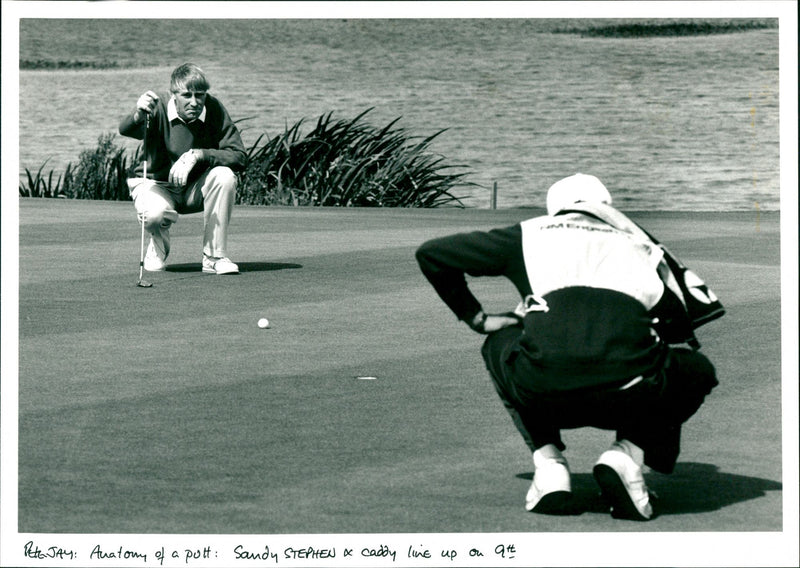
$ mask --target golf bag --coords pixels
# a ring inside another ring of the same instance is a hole
[[[615,228],[648,240],[659,247],[664,253],[663,264],[659,269],[659,273],[665,285],[665,292],[674,296],[672,303],[675,307],[670,312],[670,317],[657,326],[658,331],[663,340],[670,344],[685,343],[697,351],[700,345],[693,330],[724,315],[725,311],[720,301],[699,276],[680,262],[669,250],[625,215],[609,205],[598,203],[580,202],[573,205],[557,214],[578,213],[596,218]]]

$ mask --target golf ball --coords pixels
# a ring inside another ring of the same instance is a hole
[[[269,325],[269,320],[266,318],[262,318],[260,319],[259,319],[257,324],[259,328],[264,329],[268,327]]]

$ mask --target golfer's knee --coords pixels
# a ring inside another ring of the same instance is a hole
[[[209,176],[212,180],[213,184],[217,187],[220,192],[225,193],[235,193],[238,184],[238,180],[235,173],[228,167],[224,166],[216,166],[209,172]]]
[[[144,219],[145,227],[148,231],[152,232],[160,228],[167,228],[175,221],[174,217],[169,210],[169,205],[161,200],[157,199],[145,200],[137,201],[137,211]]]
[[[149,232],[153,232],[159,229],[166,229],[170,227],[172,223],[172,220],[168,218],[163,210],[160,211],[156,210],[151,210],[145,213],[145,227]]]

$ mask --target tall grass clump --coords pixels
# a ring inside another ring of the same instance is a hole
[[[410,137],[403,129],[396,127],[399,117],[380,129],[363,121],[364,117],[372,108],[349,120],[333,120],[332,113],[320,116],[314,128],[304,136],[301,132],[304,120],[299,121],[280,134],[259,145],[264,137],[259,138],[248,153],[247,166],[240,176],[238,199],[241,203],[267,205],[368,207],[435,207],[448,203],[462,204],[452,192],[456,186],[472,185],[463,180],[466,172],[453,172],[458,166],[446,165],[443,158],[430,152],[430,143],[445,130],[423,138]]]
[[[20,70],[48,70],[59,69],[57,70],[67,69],[71,70],[76,69],[80,70],[89,69],[99,69],[103,70],[108,69],[115,69],[121,66],[115,61],[92,61],[70,60],[62,60],[56,61],[44,59],[32,60],[23,59],[19,61],[19,66]]]
[[[397,126],[399,117],[380,129],[363,121],[369,109],[351,120],[333,120],[332,113],[320,116],[311,132],[303,135],[304,118],[285,130],[283,134],[266,140],[263,134],[247,151],[246,167],[239,174],[237,203],[258,205],[329,206],[356,207],[435,207],[447,204],[464,205],[453,192],[456,187],[476,186],[464,180],[467,173],[463,167],[445,164],[443,157],[429,151],[431,142],[445,130],[426,137],[413,137]],[[115,144],[115,134],[107,133],[99,137],[97,147],[81,152],[77,165],[69,164],[65,173],[53,183],[53,170],[46,177],[43,173],[44,163],[35,175],[26,169],[27,178],[20,182],[20,195],[27,197],[60,197],[101,200],[130,200],[127,181],[141,157],[141,144],[129,161],[124,148]]]
[[[20,196],[27,197],[54,198],[64,198],[68,196],[64,188],[69,185],[71,178],[71,164],[68,165],[64,173],[58,177],[54,184],[53,180],[54,172],[52,168],[47,176],[43,175],[43,170],[47,163],[47,159],[34,176],[29,169],[25,167],[25,178],[20,182],[19,189]]]
[[[43,174],[47,161],[39,168],[35,175],[27,168],[19,186],[19,195],[25,197],[58,197],[65,198],[124,201],[130,199],[126,179],[133,177],[135,165],[141,158],[141,146],[137,148],[132,159],[128,159],[125,148],[115,145],[115,134],[108,133],[100,136],[96,148],[82,151],[76,167],[70,162],[63,173],[53,183],[54,171],[50,170],[47,175]]]
[[[78,199],[113,200],[124,201],[129,199],[127,179],[133,175],[132,171],[136,156],[133,162],[129,162],[124,147],[115,145],[115,135],[111,133],[100,135],[96,148],[82,151],[77,165],[74,169],[70,183],[66,190],[69,196]]]
[[[579,34],[584,37],[630,38],[696,36],[718,34],[727,34],[777,28],[777,21],[761,20],[739,20],[723,21],[713,20],[711,21],[688,21],[654,22],[650,21],[621,23],[623,24],[595,26],[587,28],[571,28],[555,30],[556,33]]]

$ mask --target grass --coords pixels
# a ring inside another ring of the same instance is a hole
[[[398,118],[382,128],[374,128],[363,120],[369,109],[351,120],[333,120],[331,113],[319,117],[314,128],[304,136],[300,135],[303,121],[297,122],[280,136],[274,137],[258,148],[259,140],[248,153],[248,165],[242,177],[240,201],[247,204],[280,205],[414,207],[434,207],[459,200],[451,194],[452,188],[462,182],[465,173],[449,173],[455,166],[443,165],[443,159],[429,152],[430,143],[444,130],[417,141],[397,126]]]
[[[103,69],[114,69],[119,68],[119,64],[114,61],[91,61],[69,60],[59,60],[39,59],[35,60],[21,59],[19,63],[20,70],[52,70],[56,69],[60,70],[67,69],[65,70]]]
[[[68,165],[65,172],[57,178],[55,182],[53,181],[54,171],[51,169],[46,177],[42,174],[47,162],[46,160],[38,170],[34,176],[28,168],[25,169],[26,178],[25,182],[20,184],[20,196],[25,197],[52,198],[60,197],[62,198],[67,197],[64,186],[70,183],[63,181],[71,179],[71,164]]]
[[[76,199],[95,199],[125,201],[130,199],[126,180],[132,176],[133,168],[139,158],[139,148],[131,161],[126,155],[125,149],[115,145],[115,134],[106,134],[99,137],[97,148],[82,151],[77,165],[67,187],[70,196]]]
[[[596,26],[585,28],[569,28],[556,30],[555,33],[579,34],[586,37],[630,38],[651,37],[675,37],[737,33],[757,30],[778,28],[776,21],[756,20],[731,20],[727,21],[699,21],[685,22],[681,21],[660,23],[628,23],[612,25]]]
[[[529,210],[379,209],[240,207],[235,211],[229,249],[244,272],[236,277],[205,276],[199,270],[200,215],[183,216],[174,227],[170,270],[150,275],[154,288],[137,289],[138,231],[131,204],[64,200],[26,200],[20,204],[19,368],[20,530],[35,532],[269,534],[374,533],[479,533],[476,542],[492,541],[492,533],[521,533],[514,541],[533,558],[528,533],[546,533],[554,540],[579,533],[663,533],[672,543],[683,532],[780,531],[782,526],[780,371],[778,214],[762,214],[759,233],[748,214],[642,214],[636,217],[713,286],[728,310],[727,316],[698,330],[704,350],[717,366],[722,384],[685,428],[683,451],[674,475],[648,474],[648,481],[664,501],[661,517],[644,524],[616,521],[604,512],[590,474],[593,461],[611,440],[610,433],[586,429],[565,432],[576,492],[586,511],[577,517],[559,518],[526,514],[521,504],[532,473],[530,458],[491,386],[478,353],[481,338],[459,324],[434,293],[414,262],[413,251],[425,239],[455,232],[509,225],[535,213]],[[477,279],[472,287],[489,310],[504,309],[517,299],[505,281]],[[598,555],[621,550],[612,534]],[[256,320],[269,316],[272,329],[258,330]]]
[[[47,161],[39,168],[36,174],[32,175],[30,169],[25,169],[26,174],[19,186],[19,196],[24,197],[91,199],[130,201],[126,180],[133,175],[133,168],[140,158],[141,147],[137,148],[131,160],[126,156],[126,150],[116,144],[116,137],[112,132],[99,136],[96,148],[82,151],[76,167],[69,163],[63,173],[53,182],[54,172],[52,168],[47,175],[43,174]]]
[[[407,207],[428,208],[462,204],[454,192],[459,188],[474,185],[466,180],[467,168],[446,163],[445,158],[431,151],[431,144],[444,130],[425,137],[415,137],[398,126],[399,118],[380,128],[366,122],[365,117],[372,108],[353,118],[334,120],[332,113],[320,116],[310,132],[304,133],[305,120],[300,120],[279,135],[269,138],[262,136],[248,149],[246,168],[239,173],[238,204],[263,205],[366,207]],[[126,178],[133,176],[133,168],[140,159],[140,146],[131,159],[115,141],[115,134],[100,135],[96,148],[83,151],[75,168],[70,163],[65,174],[52,184],[53,170],[45,177],[41,166],[36,176],[30,174],[20,183],[19,192],[21,196],[51,197],[56,196],[78,199],[129,200]]]

